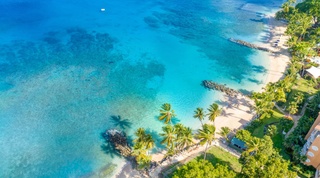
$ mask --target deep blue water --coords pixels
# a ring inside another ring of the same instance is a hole
[[[104,142],[100,135],[105,129],[117,127],[124,130],[130,137],[137,127],[145,127],[156,136],[163,124],[156,119],[161,103],[170,102],[178,115],[174,122],[181,122],[196,129],[201,124],[192,118],[193,110],[197,107],[205,107],[219,99],[219,93],[205,90],[200,84],[202,80],[208,79],[227,84],[233,88],[251,91],[260,88],[268,66],[266,54],[236,45],[228,41],[229,37],[239,38],[254,42],[263,42],[258,37],[264,30],[264,21],[261,13],[269,13],[278,8],[282,1],[258,0],[242,0],[205,1],[194,0],[180,1],[150,0],[101,1],[49,0],[45,1],[35,0],[1,0],[0,5],[0,158],[0,177],[61,177],[98,176],[102,170],[112,164],[119,164],[122,160]],[[100,8],[105,8],[106,12],[101,12]],[[121,115],[121,120],[117,119],[117,115]]]

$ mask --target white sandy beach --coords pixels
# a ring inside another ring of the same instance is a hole
[[[265,17],[268,19],[268,24],[267,28],[269,31],[266,42],[259,45],[268,48],[270,48],[278,52],[275,54],[271,54],[273,53],[268,54],[269,56],[270,61],[270,65],[267,72],[267,76],[264,82],[262,83],[266,84],[270,82],[276,82],[283,77],[283,75],[290,60],[290,56],[288,50],[288,46],[287,48],[285,44],[289,37],[284,35],[284,34],[286,30],[286,24],[280,21],[277,21],[274,14],[272,14]],[[278,39],[278,42],[276,47],[275,45]]]
[[[268,28],[270,33],[267,39],[263,44],[258,44],[264,47],[270,48],[278,52],[275,54],[269,53],[270,65],[268,69],[266,78],[263,83],[264,85],[270,82],[275,82],[282,78],[288,64],[289,60],[289,55],[287,49],[284,45],[288,37],[284,36],[284,34],[286,27],[284,23],[275,20],[273,15],[267,16],[268,20]],[[223,99],[220,102],[220,106],[222,107],[222,111],[221,115],[217,117],[215,123],[216,129],[216,138],[222,137],[217,133],[220,132],[221,127],[227,126],[232,130],[240,129],[249,123],[253,118],[255,114],[252,107],[254,103],[248,97],[240,95],[236,97],[230,97],[225,95]],[[182,161],[195,155],[198,154],[204,150],[204,147],[201,146],[189,152],[186,152],[180,155],[173,158],[170,163],[174,162],[178,161]],[[123,168],[122,172],[118,174],[117,178],[132,177],[144,177],[132,169],[128,162]],[[162,160],[164,156],[165,152],[163,152],[152,155],[152,160],[158,162]],[[156,170],[152,172],[151,177],[155,177],[161,170],[161,168],[170,162],[165,162],[160,166],[158,166]],[[274,45],[277,40],[279,40],[277,47],[274,47]],[[215,142],[216,145],[220,143],[219,142]]]

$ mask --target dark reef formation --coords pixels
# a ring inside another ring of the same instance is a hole
[[[132,151],[128,144],[127,139],[124,133],[115,129],[109,129],[111,130],[107,130],[104,135],[104,138],[111,143],[112,143],[116,150],[118,150],[122,156],[127,157],[131,156],[131,153]]]

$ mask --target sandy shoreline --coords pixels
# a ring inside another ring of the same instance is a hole
[[[265,85],[270,82],[276,82],[282,78],[290,60],[290,55],[288,51],[288,47],[285,46],[286,41],[290,38],[289,37],[284,35],[284,34],[286,30],[286,24],[282,22],[275,19],[275,14],[270,14],[266,16],[266,18],[268,22],[267,26],[268,32],[265,37],[266,40],[262,43],[259,44],[264,47],[269,48],[277,52],[276,54],[269,53],[268,55],[270,61],[270,65],[267,72],[267,76],[263,83]],[[278,39],[278,42],[276,47],[275,45]]]
[[[289,60],[289,54],[286,46],[284,45],[288,37],[284,36],[284,33],[286,29],[286,25],[285,24],[274,19],[274,15],[268,15],[266,17],[268,21],[267,29],[270,31],[268,32],[264,42],[258,45],[265,47],[270,48],[278,52],[275,54],[269,53],[270,64],[269,68],[266,74],[266,78],[263,82],[264,86],[265,85],[270,82],[275,82],[282,78],[288,64]],[[217,133],[220,132],[221,128],[226,126],[235,131],[244,127],[254,118],[255,114],[253,110],[253,101],[245,96],[239,95],[235,97],[230,97],[225,95],[218,103],[222,108],[222,112],[220,116],[216,118],[215,124],[216,128],[216,139],[222,137]],[[115,177],[119,178],[134,177],[145,177],[137,171],[133,169],[128,161],[122,168],[117,170],[122,170]],[[185,152],[178,156],[174,157],[171,163],[175,161],[180,161],[202,152],[205,148],[201,146],[189,152]],[[152,160],[158,162],[162,160],[164,156],[165,151],[152,155]],[[161,166],[158,166],[156,170],[153,172],[151,177],[155,177],[160,172],[162,167],[170,163],[165,161]],[[279,41],[277,47],[273,46],[278,39]],[[215,145],[219,145],[216,141]]]

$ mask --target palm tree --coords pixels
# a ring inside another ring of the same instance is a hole
[[[200,140],[200,145],[202,145],[206,144],[206,146],[204,152],[204,159],[206,159],[206,154],[209,143],[211,145],[213,141],[215,138],[215,127],[214,125],[204,124],[202,128],[203,129],[199,129],[197,135],[196,133],[196,138]]]
[[[316,95],[315,94],[310,102],[309,100],[308,108],[314,112],[316,108],[319,108],[320,98],[320,93],[319,91]]]
[[[255,109],[260,116],[262,115],[266,115],[264,116],[269,117],[270,113],[273,108],[275,104],[273,101],[275,97],[274,96],[273,91],[270,89],[268,88],[265,90],[269,92],[264,92],[260,93],[254,92],[252,98],[254,99],[255,105]]]
[[[175,111],[171,109],[171,105],[168,103],[166,103],[162,105],[161,108],[160,113],[159,120],[165,120],[165,124],[166,124],[170,123],[172,118],[176,116],[174,112]]]
[[[208,112],[209,120],[212,122],[214,122],[215,118],[219,115],[220,115],[221,111],[219,108],[219,106],[215,103],[214,103],[210,105],[208,109],[209,113]]]
[[[228,135],[231,131],[232,130],[228,127],[222,127],[220,132],[218,133],[228,141],[229,139],[228,140]]]
[[[140,142],[138,142],[133,146],[133,150],[131,154],[131,155],[135,157],[137,162],[147,156],[147,150],[146,150],[144,145]]]
[[[289,113],[292,114],[296,114],[298,111],[298,106],[296,102],[290,102],[288,109]]]
[[[166,158],[172,156],[176,153],[175,150],[174,146],[172,145],[171,147],[167,148],[167,151],[165,155],[163,156]]]
[[[151,160],[151,156],[148,156],[147,154],[147,150],[146,150],[144,145],[140,142],[138,142],[133,146],[133,150],[131,154],[133,156],[134,156],[139,168],[143,168],[149,165],[149,164]]]
[[[254,153],[258,152],[259,148],[261,145],[261,140],[259,138],[255,137],[254,136],[251,140],[246,143],[247,149],[246,151],[249,153],[253,152]]]
[[[204,114],[203,108],[197,108],[194,112],[194,116],[192,117],[197,118],[198,118],[201,123],[202,127],[203,125],[202,120],[203,122],[205,114],[205,112]]]
[[[276,126],[274,125],[270,125],[268,126],[267,135],[270,135],[268,136],[272,137],[276,135],[278,131]]]
[[[166,144],[167,146],[167,148],[169,148],[174,145],[174,142],[176,138],[175,135],[175,131],[174,127],[170,125],[165,125],[167,126],[162,127],[162,129],[164,133],[160,133],[160,136],[164,137],[162,141],[161,140],[161,144]]]
[[[146,149],[150,149],[154,148],[155,144],[154,140],[153,139],[151,134],[147,134],[144,139],[142,143],[144,144]]]
[[[298,39],[299,38],[295,36],[291,36],[286,43],[287,43],[288,46],[291,47],[295,45],[296,45]]]
[[[134,140],[132,141],[136,142],[134,143],[141,142],[145,139],[146,135],[145,130],[144,128],[138,128],[136,132],[134,134],[138,137]]]
[[[174,130],[176,135],[176,139],[177,138],[183,135],[184,132],[186,128],[183,124],[179,123],[175,125],[174,126]]]
[[[192,129],[189,127],[188,127],[183,130],[181,135],[179,137],[178,135],[176,139],[177,145],[177,146],[181,151],[184,148],[188,148],[190,146],[194,143],[193,140]]]
[[[136,132],[134,134],[138,137],[132,141],[135,143],[139,146],[143,146],[146,150],[151,149],[155,146],[155,143],[153,139],[151,134],[146,134],[144,129],[142,128],[138,128]]]
[[[304,99],[304,96],[302,92],[299,92],[295,94],[294,98],[297,103],[298,104],[302,103]]]

